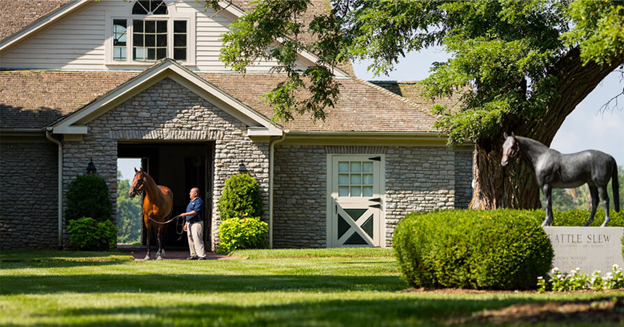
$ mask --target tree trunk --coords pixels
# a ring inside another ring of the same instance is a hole
[[[623,62],[621,58],[616,58],[610,63],[603,66],[591,62],[583,66],[581,62],[579,48],[573,48],[554,66],[549,73],[557,78],[556,88],[560,96],[554,98],[550,101],[546,110],[541,116],[508,123],[500,128],[500,134],[493,137],[483,137],[475,143],[473,174],[475,179],[473,197],[469,209],[495,209],[500,208],[533,209],[541,207],[539,199],[539,191],[533,170],[530,166],[518,157],[506,167],[501,167],[503,136],[503,132],[529,137],[549,146],[565,119],[588,94],[611,72]]]

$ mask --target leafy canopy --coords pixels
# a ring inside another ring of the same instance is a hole
[[[333,77],[333,67],[353,59],[373,59],[373,64],[368,68],[378,74],[388,73],[406,52],[417,51],[430,46],[441,46],[453,56],[449,61],[435,63],[431,69],[432,75],[423,82],[426,87],[425,95],[433,99],[459,93],[459,102],[449,107],[436,106],[433,113],[440,117],[436,127],[449,133],[451,143],[496,135],[502,124],[539,117],[547,108],[550,100],[564,95],[554,87],[559,77],[557,66],[571,51],[580,50],[582,63],[595,62],[601,64],[622,63],[624,44],[624,3],[616,1],[558,0],[510,1],[459,1],[331,0],[332,11],[317,16],[308,24],[300,18],[310,7],[323,5],[316,0],[266,0],[257,2],[251,11],[230,26],[231,31],[222,38],[226,46],[222,49],[221,59],[235,70],[245,72],[247,66],[260,59],[276,60],[279,64],[274,70],[286,73],[286,79],[263,97],[275,109],[274,121],[293,119],[293,112],[310,113],[317,119],[325,118],[325,108],[334,106],[339,97],[339,84]],[[310,51],[319,57],[318,63],[301,71],[295,65],[299,51]],[[217,1],[211,0],[207,4],[219,9]]]

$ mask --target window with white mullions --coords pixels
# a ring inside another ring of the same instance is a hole
[[[338,163],[338,197],[373,197],[373,183],[374,179],[373,172],[373,161],[342,161]]]
[[[113,22],[113,60],[120,60],[125,61],[126,59],[127,31],[127,22],[125,19],[121,20],[114,19]]]
[[[168,14],[167,5],[161,0],[147,0],[145,1],[137,1],[133,7],[132,12],[133,15],[164,15]]]
[[[181,60],[183,61],[187,59],[187,20],[175,20],[173,26],[174,31],[173,40],[173,58],[176,60]]]
[[[133,59],[136,61],[156,61],[167,57],[167,20],[133,20]]]

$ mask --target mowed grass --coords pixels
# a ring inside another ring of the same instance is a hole
[[[458,294],[452,293],[404,292],[409,286],[401,279],[391,250],[377,249],[330,249],[326,250],[263,250],[234,252],[234,256],[248,259],[209,261],[133,261],[131,257],[118,253],[0,251],[0,326],[56,325],[103,326],[384,326],[443,325],[449,318],[467,316],[488,309],[495,309],[518,303],[567,300],[605,296],[599,293],[553,294],[515,293]],[[623,295],[609,292],[608,296]],[[580,320],[577,325],[586,325]]]

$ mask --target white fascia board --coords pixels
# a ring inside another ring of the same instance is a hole
[[[10,37],[1,43],[0,44],[0,52],[1,52],[13,45],[44,28],[45,27],[77,9],[83,6],[89,2],[89,0],[80,0],[47,17],[24,29]]]
[[[280,129],[273,126],[272,126],[268,128],[250,127],[247,130],[247,135],[251,137],[254,136],[282,136],[284,132]]]

